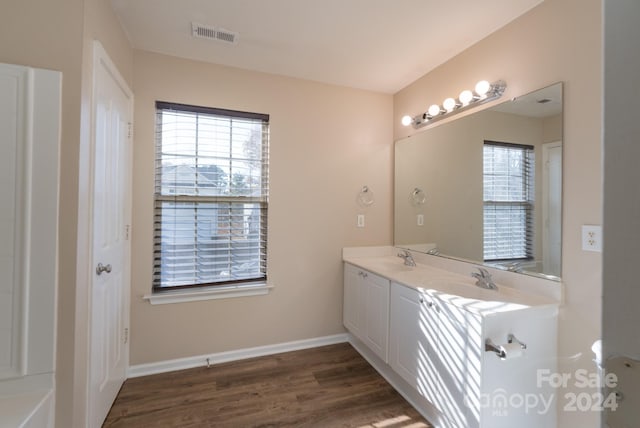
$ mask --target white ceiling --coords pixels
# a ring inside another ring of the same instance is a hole
[[[388,93],[394,93],[537,5],[544,0],[235,0],[112,0],[113,7],[135,48],[155,52],[263,72]],[[216,41],[192,38],[191,22],[219,27],[239,33],[239,43],[235,45]]]
[[[562,84],[558,83],[522,96],[513,99],[512,102],[503,102],[493,107],[492,110],[507,113],[530,117],[543,118],[561,114],[563,110],[563,101]]]

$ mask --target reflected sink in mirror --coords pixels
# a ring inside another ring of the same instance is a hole
[[[386,271],[397,272],[404,272],[413,270],[414,268],[413,266],[409,266],[404,264],[404,260],[398,257],[397,260],[391,258],[387,258],[377,261],[379,268]]]

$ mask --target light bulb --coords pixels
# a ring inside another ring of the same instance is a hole
[[[428,114],[433,117],[439,115],[441,110],[439,105],[434,104],[430,106],[428,110]]]
[[[487,81],[486,80],[482,80],[477,83],[475,87],[475,92],[481,97],[483,97],[488,93],[491,88],[491,84]]]
[[[413,122],[413,118],[407,115],[406,115],[402,117],[401,122],[403,126],[408,126]]]
[[[463,90],[459,95],[459,100],[463,106],[465,106],[469,104],[473,98],[473,94],[472,91],[468,90]]]
[[[452,112],[455,109],[456,105],[456,101],[452,98],[448,98],[444,100],[443,105],[444,109],[448,112]]]

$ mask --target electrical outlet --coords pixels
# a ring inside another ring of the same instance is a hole
[[[363,214],[359,214],[358,216],[357,214],[357,227],[361,228],[365,227],[365,217]]]
[[[417,225],[419,226],[423,226],[424,224],[424,215],[422,214],[418,214],[417,217]]]
[[[602,252],[602,227],[598,225],[582,225],[582,249],[585,251]]]

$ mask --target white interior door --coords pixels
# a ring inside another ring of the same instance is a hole
[[[23,263],[22,250],[26,235],[23,220],[26,216],[24,200],[25,186],[25,159],[27,141],[26,132],[25,106],[28,102],[27,85],[29,71],[26,67],[4,64],[0,64],[0,166],[1,176],[0,197],[3,202],[0,207],[0,268],[0,324],[0,379],[11,378],[24,375],[22,353],[24,336],[22,328],[24,324],[22,312],[24,289],[22,270]]]
[[[129,278],[129,262],[130,250],[129,235],[130,203],[131,141],[130,137],[132,94],[97,41],[95,45],[94,80],[94,169],[92,218],[93,222],[92,255],[94,270],[91,292],[90,312],[89,421],[91,427],[100,427],[125,379],[128,364]]]
[[[550,274],[557,276],[561,276],[561,249],[562,227],[562,142],[543,144],[543,160],[544,164],[543,183],[543,256],[544,272]]]

